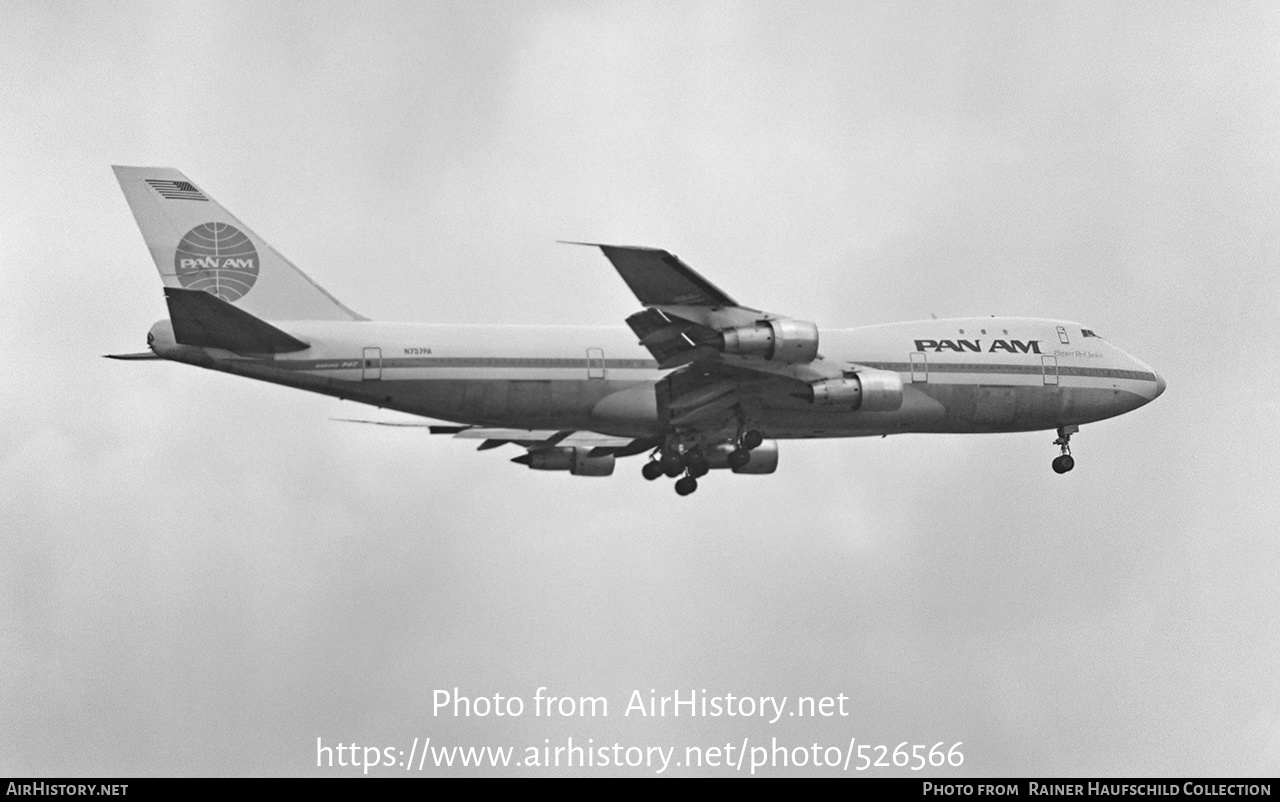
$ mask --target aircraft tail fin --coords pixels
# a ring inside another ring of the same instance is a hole
[[[112,166],[166,288],[205,291],[259,319],[276,320],[366,320],[338,301],[180,172],[171,168]]]

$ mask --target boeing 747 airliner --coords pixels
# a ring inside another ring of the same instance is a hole
[[[117,166],[114,171],[161,276],[170,317],[153,325],[146,339],[151,351],[114,358],[173,360],[452,423],[428,426],[431,432],[480,441],[480,450],[513,444],[525,450],[513,463],[580,476],[609,476],[618,457],[646,454],[645,478],[673,477],[680,496],[696,491],[698,480],[714,468],[749,474],[774,473],[778,463],[778,440],[918,433],[970,433],[1057,430],[1055,472],[1071,471],[1070,439],[1081,425],[1123,414],[1156,399],[1166,388],[1160,374],[1083,325],[1061,320],[989,317],[920,321],[821,331],[812,323],[743,306],[671,254],[654,248],[596,244],[643,306],[620,327],[441,325],[373,322],[340,303],[177,169]]]

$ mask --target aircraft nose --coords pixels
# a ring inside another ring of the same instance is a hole
[[[1155,372],[1156,389],[1153,398],[1158,397],[1166,390],[1166,382],[1162,375],[1157,372]]]

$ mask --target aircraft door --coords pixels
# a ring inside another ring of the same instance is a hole
[[[1042,356],[1042,361],[1043,383],[1047,386],[1057,386],[1059,383],[1059,376],[1057,358],[1053,356]]]
[[[373,380],[380,380],[382,377],[382,356],[380,347],[367,347],[363,349],[362,372],[362,380],[366,381]]]
[[[928,381],[928,370],[925,352],[914,352],[910,354],[911,376],[912,383],[922,383]]]
[[[606,376],[606,370],[603,352],[602,348],[587,348],[587,365],[588,379],[604,379]]]

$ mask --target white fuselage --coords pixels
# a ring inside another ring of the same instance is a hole
[[[664,429],[652,400],[653,390],[666,374],[626,327],[436,325],[374,322],[276,321],[276,325],[312,345],[296,353],[255,356],[175,344],[170,323],[164,320],[152,327],[151,348],[162,357],[432,418],[469,424],[534,429],[581,429],[634,437],[658,435]],[[817,367],[832,375],[857,367],[897,372],[904,383],[903,405],[890,413],[818,405],[787,395],[764,397],[751,412],[753,424],[772,438],[865,436],[905,432],[994,432],[1038,430],[1085,423],[1118,415],[1148,403],[1164,390],[1164,382],[1150,367],[1075,323],[1055,320],[995,317],[920,321],[820,331],[820,358],[811,366],[770,365],[777,373],[806,381]]]

